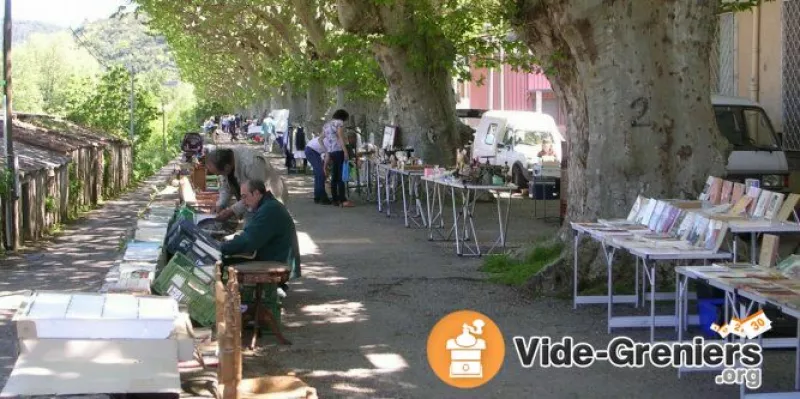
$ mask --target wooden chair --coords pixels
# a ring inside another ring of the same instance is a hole
[[[289,280],[290,270],[285,264],[280,262],[254,261],[255,254],[250,255],[237,255],[228,258],[227,266],[236,269],[239,285],[255,285],[255,293],[253,315],[255,324],[249,348],[254,350],[262,322],[266,323],[281,345],[291,345],[291,343],[282,333],[280,326],[271,309],[263,307],[262,301],[265,288],[277,290],[277,286],[285,283]],[[217,265],[217,270],[221,272],[224,263],[220,261]]]

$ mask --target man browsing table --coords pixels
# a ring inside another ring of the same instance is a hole
[[[300,261],[299,248],[294,221],[285,206],[274,197],[267,189],[263,181],[257,180],[249,180],[241,184],[240,188],[242,200],[247,208],[254,213],[253,217],[247,221],[242,232],[231,240],[222,244],[220,250],[224,258],[236,255],[244,255],[256,261],[270,261],[286,263],[291,272],[290,278],[300,278]]]

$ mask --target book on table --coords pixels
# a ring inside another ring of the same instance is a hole
[[[792,216],[795,209],[797,205],[800,200],[800,194],[791,193],[784,201],[780,209],[773,220],[780,222],[785,222]]]
[[[767,190],[762,190],[759,195],[754,209],[752,215],[753,218],[763,218],[766,212],[768,204],[772,198],[772,193]]]
[[[748,187],[745,195],[751,198],[751,201],[747,208],[747,215],[752,217],[756,208],[758,199],[759,199],[762,190],[758,187],[751,186]]]
[[[765,234],[762,239],[762,241],[759,259],[759,265],[766,267],[770,267],[774,266],[774,263],[778,256],[779,238],[777,235]]]
[[[728,202],[735,204],[740,198],[744,196],[746,190],[746,186],[742,183],[734,182],[733,184],[733,188],[731,194],[730,201]]]
[[[720,204],[730,204],[732,195],[733,186],[733,182],[726,180],[724,180],[722,186],[720,198]]]
[[[643,207],[641,211],[637,216],[637,223],[643,225],[648,226],[651,218],[657,205],[658,200],[653,199],[649,199],[645,207]]]
[[[649,221],[647,225],[649,229],[655,231],[661,219],[663,218],[666,205],[665,201],[657,200],[656,205],[651,216]]]
[[[637,214],[639,213],[643,205],[647,203],[647,198],[641,195],[639,195],[635,201],[626,219],[629,222],[635,222]]]
[[[766,206],[766,209],[764,214],[764,218],[770,220],[774,220],[778,214],[781,208],[785,198],[785,194],[775,192],[771,192],[771,196]]]
[[[776,268],[779,272],[788,277],[800,280],[800,255],[793,254],[780,261],[776,266]]]

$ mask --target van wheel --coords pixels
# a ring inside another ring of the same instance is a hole
[[[515,165],[512,170],[512,183],[518,187],[518,191],[521,191],[527,189],[528,183],[527,179],[524,176],[521,169],[518,165]]]

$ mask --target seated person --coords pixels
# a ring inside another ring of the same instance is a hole
[[[234,255],[244,255],[247,260],[260,261],[270,261],[286,263],[291,272],[290,278],[300,278],[300,265],[299,246],[294,221],[285,206],[273,196],[261,180],[248,180],[242,184],[240,189],[242,200],[247,208],[254,212],[253,217],[246,223],[242,232],[230,241],[223,243],[220,249],[223,256],[223,263],[232,264],[237,260],[229,258]]]
[[[234,216],[240,218],[244,216],[247,210],[239,191],[240,184],[248,180],[258,180],[266,183],[271,193],[282,203],[286,206],[287,194],[285,183],[278,173],[272,166],[261,151],[243,147],[217,149],[209,152],[206,156],[205,164],[209,173],[220,176],[219,181],[219,198],[214,211],[218,212],[217,219],[221,221],[227,220]],[[237,202],[233,206],[228,207],[231,197],[235,197]]]
[[[540,158],[548,157],[552,157],[554,161],[555,160],[556,160],[557,155],[554,150],[553,147],[552,141],[548,139],[544,139],[542,147],[542,151],[539,152],[537,156]]]

